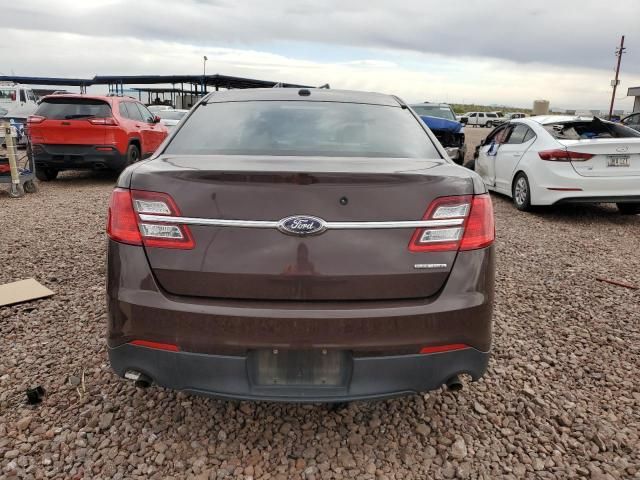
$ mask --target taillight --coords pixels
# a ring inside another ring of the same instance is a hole
[[[46,118],[42,116],[36,115],[32,115],[27,118],[27,123],[30,124],[38,124],[43,122]]]
[[[564,149],[555,149],[551,150],[547,150],[538,152],[539,157],[543,160],[548,161],[568,162],[575,161],[585,161],[590,159],[595,155],[586,153],[569,151]]]
[[[442,225],[416,229],[409,244],[409,250],[413,252],[433,252],[467,250],[482,248],[490,245],[494,241],[495,231],[491,200],[488,194],[474,195],[443,197],[435,199],[428,208],[423,218],[425,220],[442,221]]]
[[[109,210],[107,232],[110,238],[116,241],[133,245],[143,245],[147,247],[185,249],[192,249],[195,245],[191,232],[187,226],[172,223],[142,222],[139,214],[170,216],[180,216],[180,211],[171,197],[163,193],[116,188],[112,193]]]
[[[122,243],[133,245],[142,245],[142,240],[138,226],[138,218],[133,208],[131,196],[131,191],[126,189],[116,188],[111,195],[108,212],[107,229],[108,236],[113,240]]]
[[[479,249],[486,247],[492,244],[495,238],[495,225],[492,204],[489,194],[474,195],[470,213],[464,228],[464,235],[460,244],[460,251]]]
[[[116,121],[113,117],[108,117],[104,118],[92,118],[88,119],[89,122],[94,125],[100,125],[115,126],[119,124]]]

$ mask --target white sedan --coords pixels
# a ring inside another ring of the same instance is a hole
[[[172,109],[165,110],[157,111],[156,114],[160,117],[161,121],[170,131],[177,126],[180,121],[190,110]]]
[[[481,175],[488,189],[510,196],[518,210],[530,210],[532,206],[565,203],[616,203],[622,214],[640,214],[640,133],[627,127],[592,117],[554,116],[538,116],[512,120],[497,128],[481,143],[476,152],[475,171]]]

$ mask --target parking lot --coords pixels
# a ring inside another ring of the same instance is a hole
[[[167,391],[157,387],[141,390],[110,373],[105,346],[105,221],[107,202],[116,177],[105,173],[64,173],[54,182],[40,184],[40,193],[15,200],[0,192],[0,284],[32,276],[55,292],[52,298],[0,309],[0,475],[28,478],[316,478],[400,479],[423,478],[640,478],[640,291],[597,280],[606,279],[640,287],[640,217],[619,215],[615,206],[566,206],[522,214],[504,197],[493,195],[497,227],[497,267],[493,356],[486,377],[456,393],[440,390],[425,395],[370,403],[355,402],[337,411],[326,406],[221,401]],[[25,388],[41,385],[47,392],[42,405],[26,406]],[[467,128],[468,158],[489,129]]]

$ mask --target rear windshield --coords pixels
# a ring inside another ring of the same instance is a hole
[[[448,120],[457,121],[450,107],[446,106],[426,105],[416,105],[411,107],[418,115],[423,116],[428,116],[446,119]]]
[[[35,114],[50,119],[70,119],[96,117],[102,118],[111,116],[112,114],[110,107],[106,102],[93,99],[50,98],[43,101],[37,110]]]
[[[543,127],[555,138],[559,140],[574,140],[604,138],[617,138],[640,137],[640,133],[632,129],[622,125],[600,120],[594,117],[594,119],[590,120],[563,122],[547,124]]]
[[[397,107],[350,103],[295,101],[249,101],[201,104],[186,121],[166,149],[164,153],[175,154],[278,155],[307,156],[427,158],[441,158],[426,132],[409,110]]]
[[[16,100],[16,90],[12,88],[0,88],[0,104],[4,103],[8,103],[12,102]]]

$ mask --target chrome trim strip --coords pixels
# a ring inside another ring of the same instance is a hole
[[[192,225],[226,227],[251,228],[270,228],[277,229],[281,221],[235,220],[198,218],[141,214],[139,216],[143,222],[174,223],[186,225]],[[464,219],[460,218],[456,219],[429,220],[409,221],[373,221],[351,222],[325,222],[326,229],[342,230],[349,229],[384,229],[437,227],[458,226],[464,224]]]

